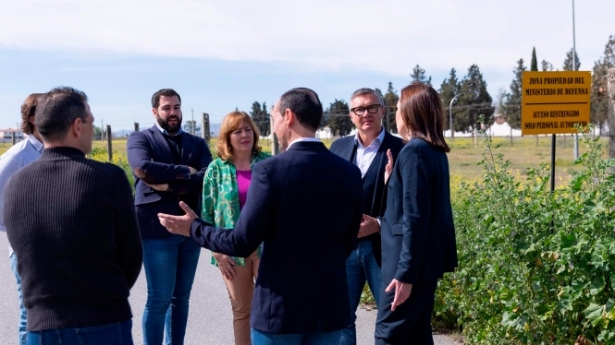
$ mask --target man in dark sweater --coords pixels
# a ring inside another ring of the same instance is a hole
[[[51,90],[40,99],[35,116],[36,125],[43,140],[44,148],[41,158],[18,171],[9,181],[5,190],[3,215],[9,241],[19,259],[18,271],[22,279],[24,304],[27,309],[28,344],[132,344],[132,314],[128,300],[129,292],[140,272],[142,259],[142,246],[129,183],[123,170],[116,166],[87,159],[84,155],[91,150],[93,135],[93,118],[85,93],[74,89],[64,87]]]

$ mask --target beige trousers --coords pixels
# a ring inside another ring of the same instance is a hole
[[[251,345],[250,330],[250,314],[255,281],[257,277],[260,260],[257,254],[257,250],[245,259],[245,266],[234,266],[236,273],[237,273],[233,280],[229,280],[223,277],[227,287],[232,308],[233,314],[233,325],[235,341],[235,345]]]

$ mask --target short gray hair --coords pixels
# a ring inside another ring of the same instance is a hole
[[[353,92],[350,98],[350,102],[357,97],[364,95],[371,94],[376,95],[379,101],[382,106],[385,106],[384,100],[382,95],[374,90],[370,88],[361,88]]]

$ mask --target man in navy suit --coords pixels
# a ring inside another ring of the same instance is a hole
[[[358,236],[358,245],[351,253],[346,262],[346,270],[348,282],[348,292],[350,303],[351,323],[344,331],[344,339],[343,344],[351,345],[356,344],[356,330],[355,326],[356,312],[364,285],[367,282],[377,304],[378,304],[382,279],[380,266],[381,262],[381,250],[380,225],[376,218],[382,216],[384,185],[384,173],[387,162],[387,149],[395,158],[403,147],[403,143],[401,139],[390,134],[382,128],[382,120],[386,113],[383,97],[373,89],[362,88],[355,91],[350,98],[350,117],[357,130],[356,135],[344,137],[333,142],[329,150],[356,165],[361,170],[363,191],[363,216]]]
[[[251,312],[252,344],[298,344],[339,344],[344,329],[350,322],[349,303],[347,292],[345,261],[355,245],[362,214],[361,202],[362,196],[360,171],[356,166],[328,151],[324,145],[314,137],[322,117],[322,106],[316,93],[306,88],[295,88],[283,94],[272,110],[275,132],[285,152],[256,164],[252,172],[252,180],[245,205],[233,232],[215,228],[203,222],[185,204],[181,204],[187,214],[183,216],[159,215],[161,223],[172,232],[190,236],[199,244],[214,251],[241,257],[249,256],[263,241],[264,244]]]
[[[148,288],[148,295],[142,321],[144,344],[162,345],[165,326],[168,344],[183,344],[188,314],[189,297],[196,270],[201,248],[184,236],[170,234],[160,224],[157,218],[159,212],[177,215],[183,213],[177,202],[182,200],[193,208],[198,209],[204,173],[212,158],[206,143],[203,139],[182,131],[181,99],[178,93],[171,89],[161,89],[152,96],[152,112],[156,121],[154,126],[145,130],[131,133],[127,143],[128,162],[135,173],[135,206],[143,239],[144,267]]]

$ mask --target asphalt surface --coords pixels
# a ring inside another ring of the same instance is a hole
[[[186,345],[233,345],[232,314],[227,292],[219,271],[210,264],[210,251],[204,249],[201,255],[191,296],[189,320],[185,342]],[[0,345],[17,344],[17,327],[19,314],[16,287],[8,256],[8,242],[5,234],[0,232],[0,275],[1,279],[0,298]],[[135,344],[142,344],[141,319],[146,298],[146,285],[144,273],[142,270],[141,275],[131,291],[130,301],[133,312],[133,336]],[[357,343],[361,345],[374,344],[373,335],[377,311],[360,309],[357,316]],[[434,335],[435,345],[457,345],[458,343],[443,335]]]

